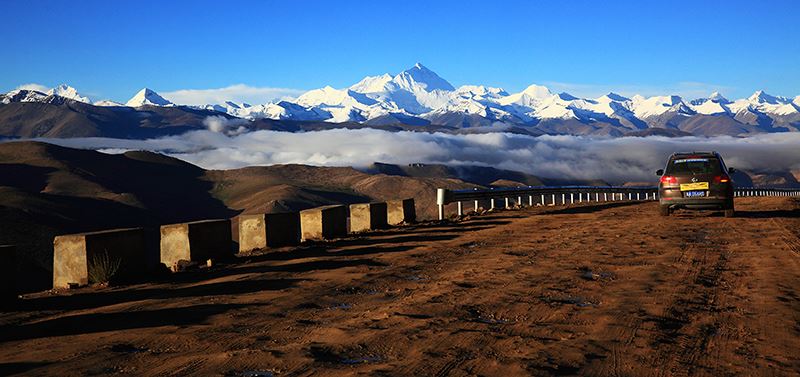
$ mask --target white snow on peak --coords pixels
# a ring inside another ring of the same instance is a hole
[[[165,99],[159,95],[154,91],[148,88],[143,88],[126,103],[126,106],[133,107],[138,107],[146,105],[160,106],[164,106],[173,105],[173,103]]]
[[[730,101],[719,93],[715,91],[707,97],[694,100],[690,102],[690,106],[696,113],[701,114],[709,115],[731,113],[731,111],[729,107]]]
[[[721,94],[719,92],[715,91],[708,96],[708,100],[719,103],[729,103],[730,101],[725,97]]]
[[[340,90],[329,86],[322,87],[324,88],[311,90],[298,97],[296,101],[299,105],[310,106],[324,105],[333,106],[337,106],[341,105],[348,100],[348,90]]]
[[[632,112],[640,119],[644,119],[648,117],[661,115],[667,112],[673,112],[681,114],[688,115],[693,112],[689,105],[686,104],[681,97],[672,95],[673,96],[655,96],[646,98],[637,95],[632,98]]]
[[[552,93],[547,87],[533,84],[527,87],[522,93],[532,98],[542,99],[548,97],[552,95]]]
[[[115,101],[109,100],[101,100],[94,103],[94,106],[107,107],[120,107],[125,106],[125,105]]]
[[[761,90],[759,90],[746,99],[742,99],[732,102],[728,106],[732,112],[737,113],[744,112],[759,113],[777,115],[788,115],[800,113],[800,110],[797,105],[792,103],[790,99],[783,97],[779,97],[770,95]]]
[[[534,107],[538,103],[547,98],[554,96],[547,87],[536,85],[531,85],[519,93],[512,94],[501,99],[498,101],[503,105],[513,105],[525,107]]]
[[[484,85],[463,85],[455,90],[455,94],[459,96],[483,99],[495,99],[504,97],[509,95],[504,89],[500,88],[483,86]]]
[[[396,85],[398,89],[403,89],[414,92],[420,89],[429,92],[436,90],[451,91],[455,89],[451,84],[421,64],[417,62],[414,66],[396,75],[392,80],[392,84]]]
[[[692,109],[696,112],[700,114],[710,115],[717,114],[722,114],[731,112],[724,104],[723,102],[715,101],[710,99],[696,105],[692,105]]]
[[[759,90],[749,97],[748,96],[748,100],[752,103],[768,104],[775,105],[787,102],[785,98],[780,97],[776,97],[768,94],[761,90]]]
[[[13,102],[39,102],[44,103],[48,102],[48,95],[39,91],[34,90],[22,89],[18,89],[8,92],[2,99],[2,103],[7,104]]]
[[[47,95],[57,95],[66,98],[85,103],[91,103],[88,98],[79,94],[76,89],[66,84],[61,84],[54,88],[53,88],[46,92]]]
[[[611,92],[607,94],[598,98],[598,101],[605,102],[628,102],[632,100],[628,98],[613,92]]]
[[[354,85],[349,88],[355,92],[364,93],[369,93],[380,92],[386,90],[386,85],[392,81],[393,77],[387,73],[379,76],[368,76],[363,79]]]

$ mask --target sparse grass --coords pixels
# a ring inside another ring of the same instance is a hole
[[[106,249],[104,252],[93,256],[89,262],[88,270],[89,280],[91,284],[109,283],[114,277],[118,271],[121,264],[121,258],[111,258]]]

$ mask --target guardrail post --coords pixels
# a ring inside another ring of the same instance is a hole
[[[579,192],[579,197],[578,202],[581,203],[582,203],[582,194],[583,193]]]
[[[444,207],[446,203],[446,194],[447,190],[445,189],[439,188],[441,189],[437,189],[437,201],[439,220],[444,220]]]
[[[542,206],[545,206],[546,204],[545,200],[545,196],[543,193],[541,196],[541,202]]]
[[[504,198],[505,208],[505,209],[509,209],[510,208],[509,199],[510,198],[506,197]]]
[[[562,200],[561,204],[564,205],[566,204],[566,197],[565,195],[567,194],[563,193],[562,194]]]
[[[457,209],[458,215],[459,217],[463,216],[463,210],[462,203],[463,202],[459,201],[457,203]]]
[[[605,191],[603,194],[604,194],[604,201],[608,201],[608,195]]]
[[[490,210],[494,210],[495,208],[495,200],[496,199],[492,198],[490,200]]]
[[[574,193],[570,193],[570,204],[574,204]]]
[[[517,204],[519,207],[523,207],[522,200],[522,196],[518,196],[517,200],[518,198]]]
[[[552,205],[555,206],[556,204],[556,195],[554,194],[552,194]]]
[[[529,195],[529,207],[533,207],[533,196],[531,195]]]
[[[638,202],[640,199],[640,194],[641,193],[637,192],[636,199]],[[647,193],[646,194],[647,196]]]
[[[479,202],[480,201],[476,200],[474,202],[474,212],[476,212],[477,214],[479,207]]]

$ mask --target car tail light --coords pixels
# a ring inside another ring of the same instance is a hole
[[[677,184],[677,178],[673,176],[667,176],[665,175],[660,178],[660,183],[667,184]]]
[[[730,182],[730,178],[727,176],[717,176],[714,178],[714,182],[717,183],[726,183]]]

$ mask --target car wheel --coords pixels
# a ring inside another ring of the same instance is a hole
[[[659,212],[660,216],[669,216],[670,214],[670,209],[668,205],[660,205],[659,208]]]
[[[725,209],[724,211],[724,215],[726,218],[730,218],[735,217],[735,210],[732,208],[728,209]]]

